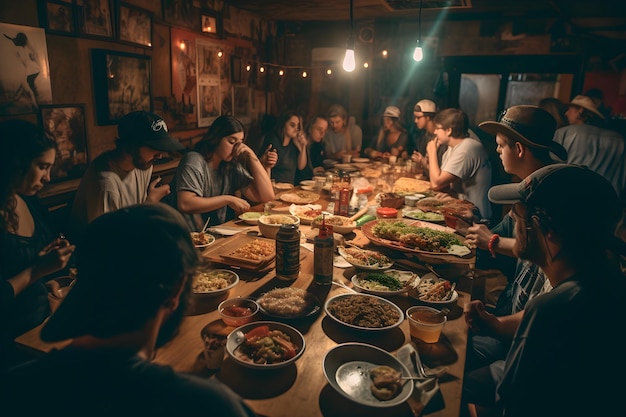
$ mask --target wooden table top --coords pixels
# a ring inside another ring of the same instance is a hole
[[[391,408],[380,409],[362,406],[347,399],[335,391],[327,382],[322,369],[322,361],[326,352],[338,344],[348,342],[360,342],[378,346],[392,354],[405,344],[413,342],[425,363],[432,366],[445,365],[449,371],[439,380],[441,394],[432,399],[428,408],[436,409],[427,416],[459,416],[468,329],[462,315],[462,306],[471,299],[471,279],[460,278],[457,288],[459,298],[453,306],[439,343],[427,344],[411,338],[406,319],[399,327],[383,333],[363,333],[348,330],[327,317],[323,311],[314,317],[288,322],[303,333],[306,341],[305,353],[292,365],[272,371],[257,371],[240,366],[227,357],[218,372],[210,371],[204,366],[203,345],[200,335],[202,329],[209,324],[215,330],[227,334],[233,329],[223,324],[216,309],[221,300],[238,296],[255,298],[264,292],[277,287],[291,286],[306,289],[316,295],[323,305],[327,298],[348,291],[336,285],[320,286],[313,282],[313,253],[301,246],[301,271],[297,280],[288,282],[277,279],[273,267],[265,272],[234,269],[240,276],[239,284],[221,297],[192,297],[190,309],[181,326],[179,334],[167,345],[158,350],[155,362],[172,367],[178,371],[220,380],[242,396],[257,414],[270,417],[303,417],[359,415],[364,416],[411,416],[420,414],[423,406],[413,401]],[[17,338],[16,342],[26,347],[43,352],[63,346],[68,342],[49,344],[39,339],[40,326]],[[353,267],[345,269],[334,267],[334,279],[351,286],[350,279],[356,271]],[[410,259],[403,259],[395,265],[400,269],[411,269],[421,275],[427,272],[426,268]],[[420,302],[405,294],[389,297],[403,310]],[[257,231],[256,226],[251,227],[239,221],[231,221],[226,225],[241,228],[243,233]],[[369,242],[357,228],[353,234],[345,237],[361,244]],[[310,227],[302,224],[300,228],[303,235]],[[215,245],[233,237],[218,238]],[[257,320],[267,319],[258,315]]]

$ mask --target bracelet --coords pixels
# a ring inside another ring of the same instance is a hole
[[[500,237],[501,236],[497,234],[493,234],[489,240],[488,245],[488,249],[490,253],[492,258],[494,258],[496,257],[495,246],[494,248],[495,243],[499,241]]]

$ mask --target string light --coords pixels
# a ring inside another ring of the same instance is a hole
[[[350,0],[350,19],[351,29],[349,39],[348,37],[347,47],[343,63],[343,69],[347,72],[353,72],[356,66],[355,57],[355,51],[354,28],[353,5],[353,0]]]
[[[280,69],[282,70],[279,70],[279,75],[282,76],[284,75],[284,70]]]
[[[364,62],[363,65],[363,67],[367,69],[368,67],[369,69],[369,65],[368,62]]]
[[[328,68],[330,69],[327,69],[326,73],[328,74],[326,75],[332,75],[332,69]]]
[[[265,72],[265,67],[263,66],[262,65],[259,69],[260,72],[263,73]]]
[[[221,50],[219,50],[217,54],[217,55],[220,59],[223,55],[223,51]]]
[[[307,78],[308,74],[306,71],[303,71],[302,74],[302,78]]]
[[[381,51],[381,56],[382,54],[383,58],[387,58],[388,56],[388,52],[386,49]]]
[[[249,63],[246,67],[246,71],[250,72],[249,71],[251,70],[251,66]]]

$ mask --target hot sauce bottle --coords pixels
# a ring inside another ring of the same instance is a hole
[[[322,224],[320,227],[319,234],[314,239],[314,280],[317,285],[329,285],[332,283],[333,273],[334,250],[333,227],[325,224],[325,214],[322,214]]]

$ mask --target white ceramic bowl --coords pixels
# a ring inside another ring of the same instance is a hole
[[[275,239],[278,232],[282,224],[294,224],[299,227],[300,223],[300,219],[296,216],[289,214],[270,214],[259,217],[258,222],[258,226],[260,231],[264,237],[268,238]]]
[[[341,234],[346,234],[352,232],[356,227],[356,221],[351,220],[347,217],[343,216],[335,215],[326,217],[325,223],[333,226],[333,232]],[[322,223],[322,216],[318,216],[311,222],[311,227],[315,228],[319,228]],[[333,220],[329,219],[334,218],[342,225],[333,224]]]
[[[231,332],[227,338],[226,349],[233,361],[245,367],[262,370],[270,370],[287,366],[299,359],[302,355],[305,349],[306,345],[304,337],[301,332],[289,325],[277,322],[269,321],[256,321],[241,326]],[[297,348],[295,356],[287,360],[280,362],[268,364],[258,364],[246,358],[242,353],[238,351],[240,345],[244,340],[246,333],[253,329],[264,325],[268,326],[270,331],[274,330],[278,330],[289,336],[290,340]]]
[[[373,332],[389,330],[399,326],[404,321],[404,311],[399,308],[396,304],[386,299],[374,295],[355,293],[343,293],[328,299],[324,306],[324,310],[327,316],[338,323],[347,327],[354,329],[366,331],[375,331]],[[377,302],[386,306],[396,313],[397,319],[392,323],[379,327],[368,327],[357,324],[350,323],[344,320],[333,313],[335,303],[346,301],[353,301],[352,306],[348,307],[351,309],[359,309],[354,305],[354,300],[350,300],[355,297],[364,297],[366,302],[360,305],[365,305]]]
[[[245,212],[238,216],[240,218],[239,219],[243,220],[246,224],[253,225],[257,225],[258,223],[258,219],[264,214],[260,212]]]

